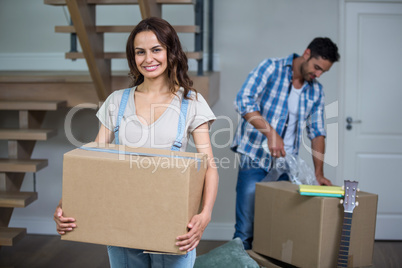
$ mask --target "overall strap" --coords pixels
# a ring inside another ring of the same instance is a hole
[[[121,120],[123,117],[126,106],[129,98],[130,88],[128,88],[124,90],[120,104],[119,109],[116,125],[115,130],[114,128],[115,144],[120,144],[119,141],[119,129],[121,121]]]
[[[182,99],[180,112],[179,119],[178,128],[176,138],[171,148],[172,151],[179,151],[182,146],[182,142],[181,142],[184,135],[185,128],[186,122],[187,112],[189,101],[189,100],[184,98],[184,94]],[[191,91],[190,91],[187,96],[189,97],[191,95]]]

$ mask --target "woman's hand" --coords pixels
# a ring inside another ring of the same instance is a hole
[[[196,248],[200,241],[202,237],[204,231],[211,219],[211,216],[206,213],[202,213],[194,216],[193,216],[191,220],[187,226],[189,230],[187,234],[177,237],[178,242],[175,244],[180,247],[178,248],[182,251],[186,251],[189,252]]]
[[[54,215],[54,220],[56,223],[56,227],[57,231],[60,235],[64,235],[66,232],[70,232],[71,231],[76,227],[75,220],[74,218],[69,218],[63,217],[62,205],[62,201],[60,200],[59,204],[56,209]]]
[[[180,250],[189,252],[196,248],[200,241],[204,231],[211,219],[211,216],[217,193],[219,177],[216,164],[213,157],[212,148],[210,141],[208,123],[204,123],[195,129],[192,133],[197,150],[198,153],[203,153],[207,155],[207,170],[205,176],[202,205],[202,212],[192,217],[187,226],[189,230],[187,234],[177,237],[177,242],[176,244]]]

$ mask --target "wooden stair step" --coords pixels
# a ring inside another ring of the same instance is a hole
[[[92,83],[92,80],[88,70],[84,71],[0,71],[0,84],[3,83],[17,84],[24,83],[30,83],[34,85],[40,83],[77,83],[87,82]],[[5,95],[0,95],[0,98],[7,99]],[[118,72],[119,76],[124,72]],[[4,87],[2,90],[7,91]],[[128,74],[126,71],[124,73]]]
[[[50,138],[51,137],[56,135],[56,130],[50,129],[0,129],[0,140],[29,140],[44,141]]]
[[[20,240],[26,235],[26,229],[24,228],[14,228],[0,227],[0,246],[12,246]]]
[[[88,70],[83,71],[0,71],[0,99],[20,99],[25,100],[28,95],[34,100],[43,100],[47,99],[52,100],[58,98],[67,100],[68,107],[73,107],[86,103],[90,103],[94,104],[99,102],[94,90],[92,79]],[[211,107],[219,99],[220,78],[220,72],[204,72],[203,76],[198,76],[196,72],[190,71],[189,76],[194,82],[194,88],[201,93]],[[126,71],[114,71],[112,74],[112,89],[115,90],[125,88],[132,82]],[[26,83],[30,83],[30,88],[26,87]],[[43,90],[46,85],[47,90]]]
[[[174,4],[172,5],[181,4],[195,4],[195,0],[157,0],[156,2],[159,4]]]
[[[104,58],[107,59],[126,59],[126,53],[124,52],[104,52]],[[83,53],[81,52],[67,52],[65,55],[66,59],[83,59],[85,58]],[[188,59],[195,59],[197,60],[202,59],[203,55],[203,53],[201,52],[187,52],[186,54]]]
[[[87,0],[88,5],[89,4],[104,5],[129,5],[138,4],[138,0]],[[156,0],[157,4],[190,4],[194,5],[195,4],[195,0]],[[48,5],[66,5],[66,0],[44,0],[44,3]]]
[[[36,172],[40,170],[48,165],[48,160],[46,159],[10,159],[0,158],[0,172],[14,172],[18,173],[29,172]]]
[[[100,25],[96,26],[96,32],[99,33],[129,33],[134,29],[135,25],[107,25],[99,26]],[[172,25],[173,28],[179,33],[200,33],[200,27],[196,25]],[[76,31],[74,26],[55,26],[55,32],[60,33],[75,33]]]
[[[19,208],[23,208],[27,206],[36,200],[37,200],[38,196],[37,192],[14,192],[0,191],[0,207],[4,207],[13,208],[17,207]]]
[[[66,101],[25,101],[1,100],[0,103],[0,110],[25,110],[34,111],[32,110],[41,111],[54,111],[60,109],[58,108],[66,107]]]

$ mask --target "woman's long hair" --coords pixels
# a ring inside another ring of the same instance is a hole
[[[172,26],[166,21],[160,18],[155,17],[151,17],[141,21],[132,31],[127,41],[126,52],[128,63],[130,70],[130,76],[132,77],[133,81],[130,86],[137,86],[144,82],[144,76],[139,71],[135,62],[135,56],[134,39],[138,33],[146,31],[152,31],[156,36],[161,45],[165,47],[167,51],[168,66],[167,67],[169,88],[171,92],[175,94],[178,87],[184,87],[184,93],[185,99],[190,90],[196,91],[193,87],[193,82],[189,77],[187,73],[188,69],[187,57],[182,48],[178,35]]]

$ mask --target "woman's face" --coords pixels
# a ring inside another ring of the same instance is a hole
[[[144,77],[144,79],[154,79],[159,78],[165,76],[167,77],[167,52],[166,48],[162,46],[158,40],[155,34],[151,31],[145,31],[137,34],[134,40],[135,58],[136,65],[139,71]]]

